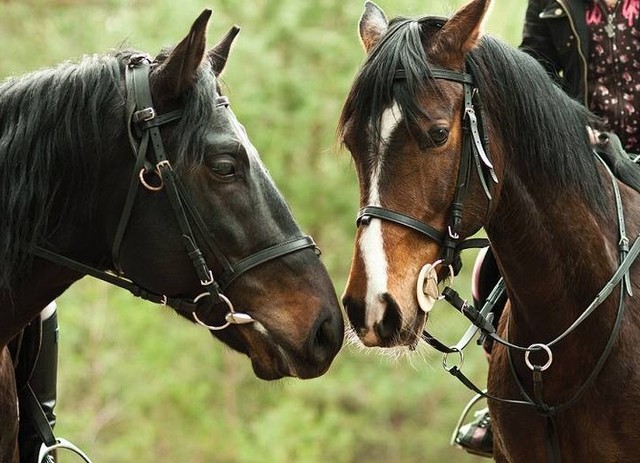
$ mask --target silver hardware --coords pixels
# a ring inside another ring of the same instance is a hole
[[[143,109],[142,109],[134,113],[134,118],[136,122],[147,122],[155,118],[156,117],[156,113],[154,108],[152,107],[148,107]]]
[[[219,331],[224,329],[233,324],[247,324],[255,321],[249,314],[235,311],[233,305],[229,299],[222,294],[219,294],[220,299],[226,304],[229,310],[225,317],[225,324],[218,326],[211,326],[200,320],[195,311],[191,312],[196,323],[212,331]],[[196,303],[202,298],[210,295],[210,292],[204,292],[196,297],[193,302]]]
[[[211,270],[209,268],[208,273],[208,279],[204,280],[200,280],[200,282],[202,286],[206,286],[211,284],[214,282],[214,278]],[[229,305],[232,303],[228,302]],[[221,295],[221,297],[225,297],[223,296]]]
[[[438,274],[436,268],[443,263],[443,259],[440,259],[431,264],[425,264],[420,271],[417,279],[416,288],[416,292],[418,303],[421,309],[426,313],[430,312],[437,301],[444,299],[439,288]],[[449,275],[442,281],[449,286],[453,285],[454,279],[454,273],[452,265],[448,265]]]
[[[70,442],[63,438],[57,438],[55,444],[48,446],[43,443],[40,449],[38,457],[38,463],[44,463],[47,461],[46,458],[52,451],[57,449],[68,450],[74,453],[87,463],[92,463],[91,459],[81,450],[76,446]]]
[[[155,192],[162,190],[164,186],[163,180],[161,175],[158,170],[151,171],[157,175],[160,181],[159,186],[154,186],[148,183],[145,178],[145,175],[147,172],[145,168],[142,168],[139,173],[139,179],[142,185],[149,190]]]
[[[456,369],[461,370],[464,362],[464,355],[463,351],[455,347],[452,347],[453,352],[451,353],[457,353],[459,357],[459,361],[458,364],[455,364],[451,366],[449,366],[447,362],[449,354],[450,353],[444,353],[442,363],[443,367],[446,371],[450,371],[454,368],[458,368]]]
[[[529,356],[532,350],[543,350],[548,356],[548,360],[541,368],[540,366],[540,371],[544,371],[548,369],[551,365],[553,360],[553,355],[551,349],[545,344],[539,343],[531,344],[525,354],[525,362],[528,368],[533,371],[535,368],[529,360]]]
[[[456,240],[460,237],[458,233],[454,233],[450,226],[448,226],[448,233],[451,238]]]
[[[225,319],[228,322],[232,324],[245,324],[254,322],[255,320],[248,314],[240,312],[230,312],[226,314]]]

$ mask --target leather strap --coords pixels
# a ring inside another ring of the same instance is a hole
[[[219,279],[219,286],[223,292],[234,280],[247,271],[263,263],[300,250],[308,248],[312,248],[317,249],[317,245],[310,236],[304,236],[299,238],[295,238],[259,251],[233,264],[231,271],[222,275]]]
[[[174,298],[148,291],[121,275],[100,270],[39,246],[34,246],[32,253],[39,257],[127,290],[135,296],[163,305],[169,305],[189,318],[202,306],[224,302],[220,296],[220,286],[214,278],[199,247],[191,225],[192,220],[205,242],[223,268],[223,279],[225,288],[246,271],[266,262],[297,251],[317,246],[309,236],[295,237],[251,255],[234,264],[230,263],[207,228],[188,192],[174,172],[165,151],[159,127],[182,118],[182,109],[158,115],[154,108],[149,85],[149,74],[152,60],[146,55],[132,55],[125,68],[125,85],[127,90],[126,111],[127,127],[130,143],[136,159],[121,217],[115,233],[112,254],[115,268],[119,270],[118,261],[121,245],[128,225],[138,189],[138,174],[143,167],[147,172],[156,169],[161,176],[170,202],[180,229],[183,243],[205,291],[193,300]],[[155,169],[146,157],[150,143],[155,157]],[[216,106],[229,106],[229,101],[225,96],[218,96]]]
[[[429,237],[438,243],[443,243],[445,234],[431,226],[420,221],[410,216],[384,208],[376,206],[366,206],[360,210],[356,222],[358,226],[362,224],[367,224],[371,217],[379,218],[405,226]]]

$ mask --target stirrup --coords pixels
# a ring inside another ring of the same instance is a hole
[[[483,394],[487,392],[486,388],[482,394],[478,393],[470,400],[463,410],[454,428],[450,441],[450,445],[456,446],[456,438],[468,415],[470,411],[480,400],[484,398]]]
[[[52,450],[59,449],[68,450],[74,453],[80,457],[86,463],[92,463],[91,459],[81,450],[76,446],[72,443],[63,438],[56,438],[56,443],[52,445],[48,446],[44,443],[41,445],[38,457],[38,463],[46,463],[45,458],[49,455]]]

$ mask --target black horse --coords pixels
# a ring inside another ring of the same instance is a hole
[[[289,376],[309,378],[324,374],[342,345],[343,319],[332,284],[311,238],[302,234],[225,97],[221,96],[218,80],[238,29],[234,27],[211,51],[206,51],[206,28],[211,13],[207,9],[198,17],[187,36],[177,46],[154,57],[123,50],[112,55],[86,57],[77,64],[67,64],[5,81],[0,89],[0,353],[0,462],[16,459],[16,387],[7,344],[51,301],[86,273],[131,290],[135,295],[171,306],[184,317],[210,328],[213,334],[234,349],[250,356],[256,375],[266,380]]]

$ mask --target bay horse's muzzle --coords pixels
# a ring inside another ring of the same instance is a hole
[[[403,338],[402,317],[401,311],[399,306],[393,297],[388,293],[384,293],[379,296],[380,300],[383,305],[384,313],[382,319],[374,323],[371,327],[367,326],[365,319],[366,307],[364,300],[351,296],[347,293],[343,297],[342,301],[352,326],[354,330],[362,342],[367,346],[391,347],[398,345],[398,341]]]

